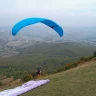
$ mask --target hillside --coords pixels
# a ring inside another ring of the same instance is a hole
[[[52,81],[49,84],[42,86],[26,93],[21,95],[22,96],[96,96],[96,82],[95,84],[96,80],[96,59],[94,60],[93,60],[86,62],[83,64],[75,68],[71,69],[67,71],[61,72],[56,74],[50,75],[42,79],[49,79]]]
[[[32,46],[25,48],[18,49],[19,54],[16,55],[11,57],[1,58],[0,59],[0,75],[9,76],[14,76],[16,78],[22,78],[25,74],[31,72],[35,72],[39,66],[40,67],[41,67],[43,73],[48,73],[46,74],[52,73],[60,68],[62,68],[65,64],[75,62],[79,60],[81,58],[79,57],[86,56],[91,56],[95,50],[96,48],[96,47],[88,46],[78,43],[68,42],[64,42],[66,43],[46,43],[36,44]]]

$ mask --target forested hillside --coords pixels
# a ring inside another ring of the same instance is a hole
[[[96,48],[91,46],[87,46],[79,43],[67,42],[63,43],[43,43],[34,45],[26,48],[18,49],[19,52],[20,53],[12,57],[0,58],[0,75],[9,76],[14,76],[16,78],[22,78],[23,76],[24,75],[31,72],[35,72],[39,66],[40,68],[41,66],[42,73],[48,73],[46,74],[52,73],[59,69],[60,68],[62,68],[65,64],[75,62],[81,58],[81,57],[86,56],[91,56],[95,50]]]

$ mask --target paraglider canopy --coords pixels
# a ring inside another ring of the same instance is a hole
[[[58,33],[60,37],[63,36],[63,29],[57,24],[53,21],[48,19],[42,18],[29,18],[22,20],[15,24],[13,28],[12,29],[12,35],[15,36],[20,30],[21,29],[26,26],[37,23],[42,23],[48,26],[54,30]]]

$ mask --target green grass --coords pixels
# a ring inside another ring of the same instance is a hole
[[[87,64],[85,64],[76,68],[71,69],[67,71],[63,72],[48,76],[42,79],[50,79],[50,83],[47,84],[43,86],[37,88],[33,90],[21,95],[22,96],[96,96],[96,61],[92,61],[94,62],[87,62]]]

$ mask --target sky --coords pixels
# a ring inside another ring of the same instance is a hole
[[[11,26],[18,22],[19,21],[26,18],[35,17],[41,17],[51,19],[54,21],[55,21],[65,27],[96,27],[96,0],[0,0],[0,26]]]

